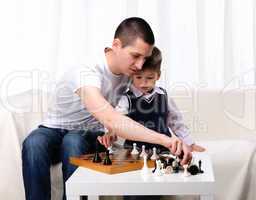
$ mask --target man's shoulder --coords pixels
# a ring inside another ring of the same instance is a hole
[[[98,75],[102,74],[104,70],[104,66],[99,62],[93,61],[87,61],[89,62],[77,64],[67,65],[63,67],[64,69],[62,73],[59,77],[60,79],[64,78],[65,79],[68,77],[87,76],[94,75],[98,74]]]

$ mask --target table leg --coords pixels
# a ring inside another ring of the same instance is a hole
[[[200,200],[214,200],[214,196],[212,195],[200,195]]]
[[[88,196],[88,200],[99,200],[99,196]]]

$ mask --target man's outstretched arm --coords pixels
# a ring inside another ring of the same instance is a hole
[[[112,132],[125,139],[142,141],[146,142],[159,144],[164,146],[170,149],[173,154],[180,155],[183,150],[184,156],[182,162],[184,164],[191,160],[191,153],[186,147],[182,145],[182,141],[175,137],[171,138],[162,134],[156,132],[147,128],[127,117],[121,114],[114,110],[110,103],[102,96],[100,90],[96,87],[86,86],[78,89],[76,92],[80,97],[82,102],[88,111],[101,123]]]

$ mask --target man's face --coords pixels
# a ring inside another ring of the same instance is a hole
[[[144,94],[146,94],[150,92],[155,86],[156,82],[159,78],[160,77],[159,73],[155,71],[150,69],[145,69],[147,70],[140,71],[135,73],[132,77],[133,85],[140,91]]]
[[[144,63],[146,58],[150,56],[152,52],[153,46],[148,44],[138,37],[133,43],[128,45],[124,47],[122,47],[121,43],[117,43],[116,46],[113,46],[116,56],[116,66],[118,67],[117,71],[118,71],[122,74],[129,76],[135,73],[139,70],[141,70],[142,66]]]

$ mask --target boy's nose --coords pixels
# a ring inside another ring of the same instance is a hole
[[[147,81],[145,80],[143,80],[140,85],[140,87],[144,87],[147,86]]]

